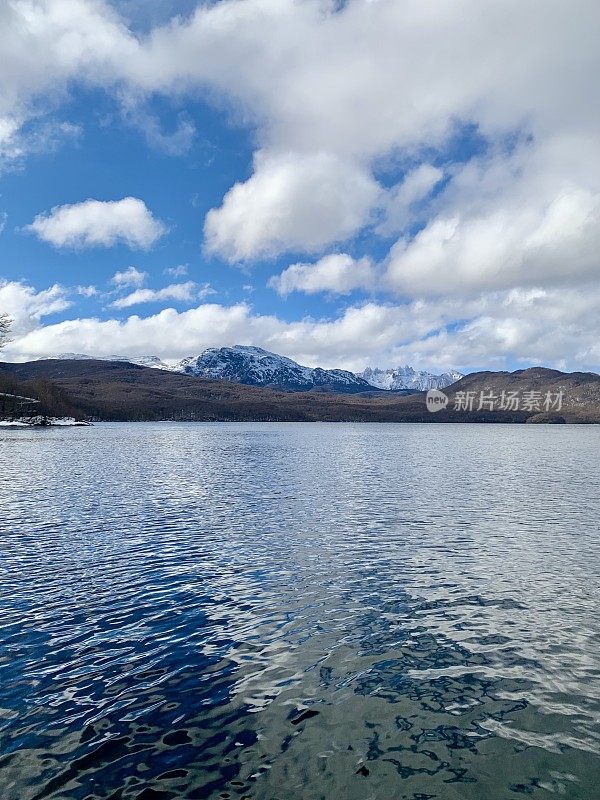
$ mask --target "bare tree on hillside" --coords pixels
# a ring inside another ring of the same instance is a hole
[[[11,318],[6,314],[0,314],[0,352],[9,341],[9,333],[12,322]]]

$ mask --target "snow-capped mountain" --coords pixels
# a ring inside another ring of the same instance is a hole
[[[157,356],[143,356],[133,359],[126,359],[129,361],[140,366],[171,371],[179,371],[174,367],[169,365],[163,361]]]
[[[144,356],[136,357],[116,356],[98,357],[84,354],[66,353],[52,358],[70,360],[85,360],[126,361],[140,366],[249,385],[274,388],[290,391],[304,391],[321,388],[325,390],[348,393],[369,391],[373,389],[397,391],[426,391],[433,388],[442,389],[465,376],[458,372],[452,371],[437,375],[429,372],[416,370],[409,366],[388,369],[368,368],[358,374],[339,369],[309,368],[290,359],[257,347],[237,345],[231,347],[211,348],[204,351],[198,356],[191,356],[173,365],[168,364],[156,356]]]
[[[92,360],[96,357],[90,355],[77,353],[60,353],[62,354],[47,356],[48,360],[88,360]],[[45,360],[47,357],[42,357],[37,360]],[[103,360],[100,356],[97,360]]]
[[[174,369],[188,374],[250,385],[282,389],[288,391],[303,391],[320,388],[341,392],[354,392],[367,391],[372,388],[366,380],[347,371],[336,369],[328,370],[303,366],[290,359],[256,347],[238,345],[233,347],[213,348],[204,351],[201,355],[184,359]]]
[[[359,376],[368,382],[371,386],[386,390],[407,390],[426,391],[430,389],[443,389],[465,376],[455,370],[437,375],[424,371],[418,371],[407,365],[407,366],[387,369],[373,368],[366,368]]]
[[[130,363],[145,367],[174,371],[178,370],[163,361],[157,356],[148,356],[132,357],[112,355],[113,356],[97,356],[85,354],[73,353],[63,353],[58,355],[49,357],[50,360],[76,360],[80,361],[93,360]]]

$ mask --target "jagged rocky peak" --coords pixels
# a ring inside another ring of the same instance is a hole
[[[317,388],[346,392],[367,391],[372,388],[366,381],[350,372],[336,369],[330,370],[306,367],[286,357],[252,346],[235,345],[231,347],[211,348],[196,357],[186,358],[177,365],[178,370],[187,374],[257,386],[266,386],[291,391],[304,391]]]
[[[452,371],[437,374],[415,369],[407,365],[389,369],[371,368],[366,369],[359,375],[371,385],[380,389],[391,390],[409,390],[426,391],[430,389],[442,389],[464,377],[460,372]]]
[[[172,366],[155,356],[114,356],[101,357],[84,354],[66,353],[54,358],[76,360],[96,359],[110,361],[124,361],[141,366],[249,385],[275,388],[287,391],[305,391],[315,389],[347,393],[372,391],[372,389],[394,391],[426,391],[433,388],[442,389],[464,377],[461,373],[453,371],[437,374],[414,369],[408,365],[390,369],[368,368],[358,374],[340,369],[313,368],[301,365],[291,359],[255,346],[237,345],[231,347],[209,348],[197,356],[191,356]]]

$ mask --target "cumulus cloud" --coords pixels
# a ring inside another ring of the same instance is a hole
[[[205,232],[207,251],[220,255],[232,262],[248,260],[260,256],[274,256],[286,250],[316,251],[333,241],[347,239],[365,225],[380,193],[379,185],[365,170],[330,153],[303,154],[287,152],[278,154],[262,152],[255,157],[254,173],[248,181],[236,184],[227,194],[220,208],[211,210],[206,217]]]
[[[205,296],[211,291],[209,286],[205,286],[197,293],[197,283],[191,281],[183,283],[169,285],[160,289],[139,289],[114,301],[111,305],[116,308],[128,308],[135,305],[152,302],[158,302],[167,300],[190,301],[199,296]]]
[[[144,283],[148,276],[146,272],[139,270],[136,267],[132,266],[125,270],[116,272],[111,279],[111,283],[118,288],[135,287],[141,287]]]
[[[19,158],[25,150],[24,130],[45,122],[74,85],[106,88],[124,107],[160,95],[176,100],[202,92],[231,108],[237,120],[252,128],[257,146],[249,179],[231,186],[220,204],[206,216],[206,250],[232,262],[266,258],[285,252],[323,254],[371,225],[381,236],[398,238],[383,265],[381,285],[405,299],[404,304],[353,308],[333,322],[283,324],[241,309],[198,311],[198,324],[218,320],[225,337],[268,344],[269,336],[292,356],[297,335],[315,346],[304,354],[350,360],[367,358],[363,337],[373,336],[387,352],[433,358],[433,348],[451,354],[453,366],[506,355],[552,360],[560,346],[572,362],[593,364],[597,347],[597,300],[600,176],[600,104],[594,102],[600,57],[596,35],[600,22],[600,4],[585,0],[547,0],[543,7],[529,0],[498,0],[481,13],[481,0],[434,1],[230,0],[200,4],[195,12],[138,35],[104,0],[13,0],[0,6],[0,25],[3,31],[3,74],[0,89],[0,158]],[[61,230],[51,215],[38,218],[51,243],[84,246],[95,238],[77,225]],[[151,344],[158,317],[128,323],[107,322],[106,333],[142,338]],[[476,159],[456,148],[454,138],[463,125],[477,131],[484,151]],[[149,246],[161,233],[132,238],[133,246]],[[414,334],[406,338],[396,319],[409,319]],[[184,147],[192,132],[184,126],[174,132]],[[192,310],[171,320],[186,326],[195,318]],[[450,328],[440,310],[452,305]],[[438,326],[420,334],[434,316]],[[552,327],[553,337],[543,337],[544,325]],[[146,135],[163,134],[151,124]],[[90,330],[103,323],[81,321]]]
[[[28,0],[14,0],[0,4],[0,28],[3,32],[2,50],[3,78],[0,87],[0,164],[22,157],[31,147],[44,146],[39,133],[48,123],[47,116],[67,97],[68,87],[75,79],[88,80],[95,85],[107,85],[112,79],[114,58],[127,58],[132,53],[136,43],[123,22],[106,2],[85,0],[44,0],[35,3]]]
[[[595,174],[565,169],[574,151],[589,150],[587,141],[572,139],[567,147],[519,149],[510,159],[484,159],[470,163],[456,174],[454,181],[438,199],[436,211],[423,229],[415,237],[405,236],[396,243],[390,253],[388,268],[388,284],[400,293],[421,294],[468,293],[484,290],[536,285],[578,284],[600,274],[600,185],[596,186]]]
[[[190,18],[154,30],[150,40],[136,44],[123,70],[129,86],[167,92],[182,86],[206,86],[227,97],[258,128],[262,149],[255,157],[254,172],[248,181],[234,186],[205,222],[208,249],[232,261],[253,259],[286,251],[317,251],[354,234],[365,225],[378,198],[384,217],[379,233],[403,232],[412,205],[411,190],[428,191],[417,180],[429,177],[417,170],[411,182],[376,197],[374,171],[381,159],[395,152],[417,163],[422,153],[443,151],[456,129],[457,120],[472,123],[493,150],[519,132],[528,135],[532,151],[555,148],[566,138],[588,138],[590,145],[573,151],[560,170],[552,163],[555,197],[569,180],[575,193],[592,180],[594,193],[600,186],[600,148],[594,135],[600,123],[598,105],[590,102],[600,58],[592,32],[600,22],[600,8],[587,0],[577,0],[567,8],[560,0],[549,0],[541,17],[537,3],[502,0],[482,15],[477,0],[460,3],[406,2],[351,0],[343,5],[316,0],[275,2],[226,0],[220,3],[200,6]],[[510,171],[508,147],[504,156],[508,185],[497,203],[508,212],[519,189],[519,174]],[[305,193],[315,194],[319,183],[324,196],[317,219],[311,218]],[[533,205],[543,203],[546,195],[540,184],[531,184]],[[582,165],[591,173],[587,181],[579,182]],[[288,169],[281,164],[282,153],[292,155]],[[453,270],[452,260],[439,268],[444,275]],[[319,164],[324,153],[337,167]],[[305,181],[294,166],[309,170]],[[358,170],[362,180],[347,179]],[[338,213],[340,196],[346,213]],[[530,46],[534,29],[536,46]]]
[[[449,120],[478,118],[488,131],[511,128],[532,115],[543,129],[565,124],[564,110],[579,122],[598,113],[582,101],[591,87],[598,57],[594,35],[600,14],[596,3],[574,0],[567,9],[561,0],[547,0],[542,17],[537,3],[501,0],[482,15],[477,0],[454,3],[351,0],[343,5],[325,0],[223,0],[219,4],[201,4],[190,17],[176,17],[141,39],[131,31],[109,3],[93,0],[47,0],[34,4],[25,0],[14,0],[2,7],[1,23],[6,33],[6,74],[1,97],[3,113],[17,124],[44,95],[63,95],[72,79],[110,87],[118,83],[139,93],[209,86],[229,95],[259,122],[269,143],[296,149],[360,155],[382,153],[398,146],[437,142],[447,134]],[[531,31],[536,30],[536,48],[531,48]],[[436,59],[423,57],[434,51]]]
[[[155,93],[177,96],[203,88],[234,106],[240,117],[256,127],[261,144],[250,179],[231,188],[220,206],[206,220],[207,248],[231,260],[245,260],[288,250],[315,251],[354,234],[366,222],[376,194],[375,162],[398,151],[415,160],[427,149],[443,149],[459,119],[474,124],[492,145],[521,130],[530,134],[536,148],[573,134],[594,138],[600,122],[595,83],[600,57],[593,33],[600,22],[600,6],[588,0],[548,0],[541,15],[538,3],[501,0],[482,14],[478,0],[455,3],[350,0],[343,5],[327,0],[231,0],[199,5],[194,13],[155,27],[143,38],[128,28],[113,6],[101,0],[46,0],[38,3],[14,0],[0,9],[0,22],[5,33],[3,82],[0,91],[0,142],[13,149],[24,124],[63,99],[74,82],[108,88],[128,109]],[[403,223],[407,187],[390,195],[385,235]],[[591,153],[572,153],[571,168],[586,163],[598,189],[598,144]],[[176,131],[177,146],[187,143],[191,129],[185,125]],[[306,195],[313,195],[318,211],[313,213]],[[571,174],[568,166],[558,182]]]
[[[80,203],[54,207],[48,215],[41,214],[25,229],[35,234],[42,240],[58,247],[82,248],[93,247],[109,247],[122,242],[131,248],[148,249],[166,232],[166,226],[152,215],[142,200],[130,196],[118,201],[101,201],[90,199]]]
[[[466,314],[457,325],[441,327],[437,332],[394,349],[394,354],[400,361],[433,364],[437,367],[448,368],[454,365],[464,368],[481,365],[487,368],[506,369],[507,363],[519,362],[526,366],[533,363],[564,369],[600,371],[600,350],[597,345],[600,334],[600,292],[595,282],[587,286],[584,291],[568,288],[546,290],[539,288],[513,290],[486,294],[469,304],[464,304]]]
[[[71,303],[64,288],[56,284],[47,289],[39,291],[24,282],[0,280],[0,313],[7,313],[13,321],[12,326],[12,333],[15,337],[19,337],[40,326],[41,320],[45,317],[69,309]]]
[[[375,284],[376,274],[371,260],[366,257],[356,260],[345,253],[327,255],[315,263],[300,263],[292,265],[286,269],[279,275],[273,276],[267,284],[281,295],[286,296],[295,291],[311,294],[322,292],[341,295],[347,294],[356,289],[371,289]]]
[[[0,288],[0,305],[22,321],[17,334],[5,352],[8,359],[21,360],[73,351],[101,355],[158,355],[167,360],[181,358],[215,345],[254,344],[287,355],[302,363],[359,370],[368,365],[416,364],[434,369],[469,368],[479,365],[500,368],[515,360],[579,369],[600,369],[600,289],[595,281],[581,290],[534,288],[484,293],[470,299],[454,298],[422,299],[400,304],[367,303],[349,307],[333,319],[306,319],[288,322],[271,315],[255,314],[248,303],[227,306],[207,302],[182,312],[170,308],[146,317],[134,315],[123,320],[75,319],[43,325],[43,316],[65,307],[64,291],[57,286],[39,293],[23,284],[8,284]]]

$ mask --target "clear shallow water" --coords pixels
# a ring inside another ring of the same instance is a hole
[[[600,428],[567,426],[167,424],[103,424],[90,429],[0,432],[0,796],[4,800],[48,798],[165,800],[191,798],[485,800],[525,797],[596,798],[600,790],[600,511],[598,467]]]

